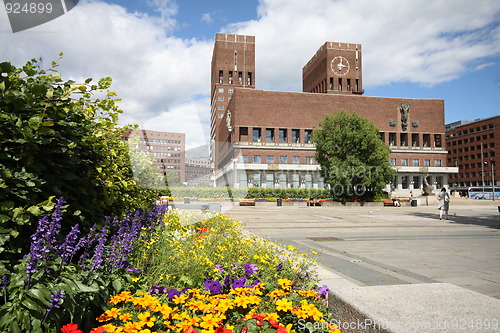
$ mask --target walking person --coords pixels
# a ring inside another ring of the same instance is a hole
[[[439,193],[437,197],[438,197],[438,208],[440,211],[440,220],[442,219],[443,213],[444,211],[445,215],[445,219],[448,220],[448,214],[450,198],[450,195],[447,193],[446,188],[443,187]]]

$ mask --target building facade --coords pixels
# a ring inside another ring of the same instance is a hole
[[[446,125],[446,145],[448,152],[447,161],[448,165],[452,165],[458,168],[458,174],[450,174],[450,189],[465,195],[469,187],[479,187],[486,186],[491,187],[493,183],[497,188],[500,188],[500,179],[497,171],[498,154],[495,154],[500,144],[500,115],[494,117],[472,121],[460,121]]]
[[[143,130],[134,130],[123,133],[123,139],[132,142],[134,139],[135,148],[140,152],[145,152],[151,155],[154,159],[154,163],[158,168],[159,172],[164,175],[170,172],[179,174],[181,182],[185,182],[185,134],[181,133],[177,133]]]
[[[447,185],[448,174],[457,172],[456,168],[446,166],[447,151],[444,146],[444,100],[371,97],[363,96],[362,80],[361,45],[327,42],[316,53],[303,69],[303,92],[285,92],[256,90],[252,80],[253,86],[231,87],[231,95],[212,124],[212,137],[211,158],[214,170],[213,178],[217,186],[281,188],[324,188],[325,184],[319,166],[314,159],[315,146],[311,141],[312,132],[328,113],[344,110],[349,113],[356,113],[371,120],[380,130],[381,139],[391,147],[390,162],[398,172],[392,183],[387,185],[387,190],[397,195],[408,195],[412,190],[415,196],[425,180],[436,188]],[[229,47],[222,47],[230,40],[242,40],[244,36],[218,34],[215,43],[213,59],[223,58],[220,53],[237,54]],[[222,86],[212,75],[212,92]],[[218,61],[212,61],[212,73],[225,72],[213,67],[218,65]],[[246,40],[251,40],[254,53],[255,41],[254,36],[246,36]],[[213,106],[217,101],[213,99],[212,113],[219,108]],[[255,59],[248,59],[254,67]]]
[[[210,158],[191,156],[185,156],[185,171],[186,175],[185,180],[188,186],[209,185],[211,184],[211,175]]]

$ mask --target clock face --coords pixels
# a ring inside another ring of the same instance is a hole
[[[343,76],[347,74],[349,72],[350,66],[349,62],[348,61],[345,57],[341,56],[336,56],[331,62],[331,68],[334,73],[339,76]]]

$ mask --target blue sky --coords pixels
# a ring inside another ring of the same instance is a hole
[[[142,128],[187,133],[189,147],[206,144],[209,117],[210,65],[215,32],[234,32],[256,36],[256,89],[287,91],[301,91],[301,68],[325,41],[363,43],[363,68],[365,95],[408,98],[436,98],[445,100],[445,122],[500,115],[500,0],[420,0],[412,1],[390,0],[178,0],[142,0],[132,1],[106,0],[81,0],[77,6],[67,14],[41,26],[12,34],[4,8],[0,5],[0,61],[11,61],[18,65],[33,57],[55,60],[60,51],[65,52],[60,68],[64,78],[80,80],[90,77],[112,76],[114,82],[112,87],[122,99],[122,123],[138,123]]]

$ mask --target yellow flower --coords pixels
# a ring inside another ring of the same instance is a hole
[[[103,327],[106,332],[115,332],[116,328],[116,326],[110,323],[108,324],[103,325],[100,327]]]
[[[132,319],[133,315],[129,313],[125,313],[121,315],[120,314],[119,319],[124,322],[131,320],[129,319]]]
[[[278,279],[278,284],[285,290],[290,289],[294,282],[288,279]]]
[[[292,302],[287,300],[288,299],[284,298],[277,301],[276,302],[276,309],[279,311],[288,311],[292,310],[293,306]]]
[[[141,323],[149,327],[153,327],[155,323],[156,319],[155,317],[151,317],[151,316],[150,312],[143,312],[145,313],[141,313],[137,316]]]
[[[212,329],[216,326],[219,325],[220,319],[221,318],[215,317],[211,314],[207,314],[201,317],[201,319],[200,327],[201,327],[205,329]]]
[[[138,277],[134,277],[133,276],[132,281],[135,282],[139,281],[140,278]]]

